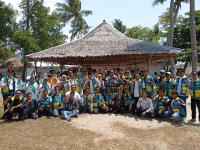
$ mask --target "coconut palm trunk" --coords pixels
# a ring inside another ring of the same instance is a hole
[[[192,71],[197,71],[198,58],[197,55],[197,46],[196,33],[195,18],[195,0],[190,0],[190,31],[191,41],[192,57]]]
[[[167,40],[167,44],[169,47],[173,47],[173,43],[174,31],[174,27],[175,23],[174,20],[175,22],[174,18],[175,20],[174,15],[174,0],[171,0],[170,5],[170,27]],[[171,66],[171,70],[173,78],[174,77],[176,76],[176,70],[175,65],[174,58],[175,57],[171,56],[170,60]]]

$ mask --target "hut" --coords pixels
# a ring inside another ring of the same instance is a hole
[[[47,49],[42,51],[31,54],[26,56],[27,60],[31,61],[35,61],[52,62],[62,65],[68,64],[69,65],[94,66],[110,66],[112,65],[117,66],[128,65],[132,65],[136,66],[142,64],[146,65],[148,68],[152,62],[160,60],[168,60],[171,56],[175,56],[182,51],[176,48],[164,46],[156,43],[152,43],[136,39],[130,38],[126,36],[107,23],[105,20],[101,24],[96,27],[82,38],[78,40]]]

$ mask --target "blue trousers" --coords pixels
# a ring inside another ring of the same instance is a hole
[[[62,117],[67,120],[68,120],[73,117],[77,116],[79,114],[79,110],[67,111],[63,110],[62,112],[61,110]]]

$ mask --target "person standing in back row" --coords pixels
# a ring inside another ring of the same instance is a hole
[[[141,80],[142,84],[142,87],[144,91],[146,91],[148,98],[153,99],[154,91],[154,81],[153,77],[149,75],[149,71],[148,70],[144,70],[143,72],[143,76]]]
[[[183,69],[179,69],[178,72],[178,76],[176,77],[175,84],[175,89],[178,93],[178,97],[183,100],[185,104],[186,104],[186,99],[188,98],[189,94],[189,82],[188,78],[185,74],[184,70]],[[186,109],[186,105],[184,107],[185,107],[184,110],[185,108],[185,112],[187,112]]]
[[[198,77],[197,72],[192,72],[191,75],[192,79],[190,81],[189,86],[191,99],[191,103],[192,117],[191,121],[194,122],[196,119],[196,106],[197,106],[199,114],[199,118],[198,118],[200,121],[200,79]]]

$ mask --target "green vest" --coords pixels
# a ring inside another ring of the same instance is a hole
[[[190,83],[190,88],[189,86],[190,90],[190,95],[191,97],[196,99],[200,99],[200,80],[198,77],[197,80],[191,80]]]

